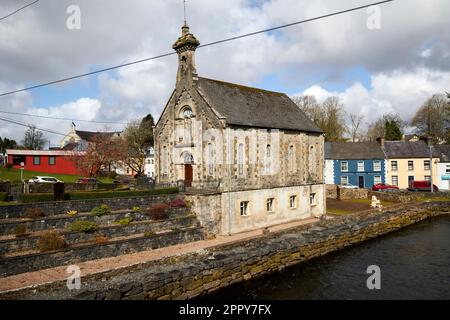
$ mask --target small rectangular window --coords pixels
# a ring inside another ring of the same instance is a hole
[[[40,165],[41,161],[41,160],[40,156],[34,156],[33,159],[33,164],[36,166]]]
[[[414,161],[408,161],[408,171],[414,171]]]
[[[381,176],[375,176],[374,179],[374,184],[380,184],[381,182]]]
[[[431,182],[431,176],[425,176],[425,181],[430,182]]]
[[[398,171],[398,162],[396,161],[392,161],[391,166],[392,171]]]
[[[315,193],[311,193],[310,196],[310,204],[311,206],[315,206],[317,204],[316,201],[316,195]]]
[[[248,211],[249,203],[248,201],[244,201],[240,203],[240,212],[241,216],[248,216],[249,214],[249,209]]]
[[[398,176],[392,176],[392,185],[394,186],[398,186]]]
[[[342,176],[341,179],[341,185],[348,185],[348,177],[346,176]]]
[[[381,161],[377,160],[375,161],[374,162],[374,171],[378,172],[381,171]]]
[[[343,172],[347,172],[348,170],[348,162],[346,161],[342,161],[341,164],[341,171]]]
[[[274,198],[270,198],[268,199],[267,200],[266,206],[267,212],[273,213],[275,210],[275,200]]]
[[[424,170],[429,171],[430,171],[430,160],[425,160],[424,163]]]
[[[290,196],[290,208],[292,209],[296,209],[297,207],[297,196],[293,195],[294,196]]]
[[[365,170],[365,168],[364,161],[358,161],[358,172],[364,172]]]
[[[49,156],[48,160],[48,164],[51,166],[56,165],[56,157],[54,156]]]

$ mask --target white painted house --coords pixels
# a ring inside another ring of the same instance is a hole
[[[436,184],[440,190],[445,191],[450,191],[450,145],[439,145],[435,147],[435,148],[439,154],[439,161],[437,165],[438,175],[438,180]]]

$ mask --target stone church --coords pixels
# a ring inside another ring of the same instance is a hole
[[[200,43],[190,31],[188,25],[183,25],[181,36],[173,46],[179,57],[176,86],[155,128],[155,166],[157,182],[163,184],[174,184],[183,181],[192,195],[193,209],[207,231],[213,234],[231,234],[312,217],[319,217],[325,212],[325,192],[323,171],[324,161],[324,134],[296,105],[286,94],[275,92],[199,77],[196,69],[195,52]]]

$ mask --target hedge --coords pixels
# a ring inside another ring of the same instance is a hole
[[[0,192],[0,201],[7,201],[8,196],[7,193],[4,192]]]
[[[168,188],[158,189],[147,191],[116,191],[94,192],[74,192],[65,194],[65,200],[83,200],[100,199],[123,198],[137,197],[154,195],[175,194],[179,192],[177,187],[172,188]],[[54,194],[27,194],[22,196],[22,203],[46,202],[54,201]]]

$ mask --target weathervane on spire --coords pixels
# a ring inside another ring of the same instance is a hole
[[[187,26],[187,20],[186,15],[187,17],[186,12],[186,0],[183,0],[184,6],[184,25]]]

